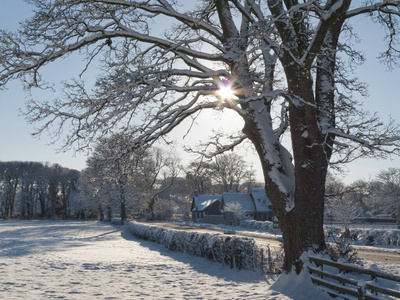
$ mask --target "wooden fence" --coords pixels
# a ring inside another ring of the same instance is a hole
[[[345,264],[310,256],[310,262],[315,263],[316,267],[309,267],[312,281],[316,284],[322,286],[324,290],[334,297],[340,297],[346,299],[383,299],[378,295],[389,296],[400,299],[400,292],[396,290],[379,286],[377,282],[379,278],[389,280],[395,282],[400,283],[400,276],[372,270],[364,269],[355,265]],[[353,279],[343,277],[344,271],[353,272],[370,276],[371,280],[364,283]],[[333,272],[324,271],[324,266],[329,266],[337,268],[339,274],[331,273]]]

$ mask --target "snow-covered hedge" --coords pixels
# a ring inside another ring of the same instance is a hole
[[[254,269],[261,266],[259,250],[255,244],[254,239],[250,238],[228,236],[220,234],[214,234],[195,232],[190,232],[168,229],[163,227],[135,222],[128,222],[129,230],[132,234],[139,238],[156,242],[164,245],[169,249],[207,258],[233,267],[248,269]]]

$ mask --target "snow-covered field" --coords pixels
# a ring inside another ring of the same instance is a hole
[[[283,280],[271,287],[277,277],[263,275],[258,272],[231,269],[204,259],[177,252],[170,251],[163,246],[155,243],[139,240],[130,235],[126,226],[114,226],[98,222],[12,221],[0,221],[0,299],[331,299],[316,288],[303,280],[288,284]]]

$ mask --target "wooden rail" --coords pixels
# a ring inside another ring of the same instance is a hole
[[[324,290],[334,297],[340,297],[346,299],[381,299],[378,294],[394,297],[400,299],[400,292],[393,289],[380,287],[376,283],[379,278],[389,280],[400,284],[400,276],[389,274],[384,272],[365,269],[355,265],[345,264],[331,261],[326,259],[310,256],[309,259],[318,267],[308,267],[311,274],[312,282],[323,287]],[[370,276],[371,281],[363,283],[361,283],[356,280],[344,277],[343,271],[353,272]],[[324,265],[337,268],[339,274],[336,274],[323,270]]]

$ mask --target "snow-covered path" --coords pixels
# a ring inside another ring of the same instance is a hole
[[[0,299],[294,299],[269,289],[274,280],[252,271],[240,271],[196,257],[168,250],[161,245],[136,239],[129,234],[126,227],[114,226],[93,222],[13,221],[0,221]],[[306,295],[295,299],[310,299]]]

